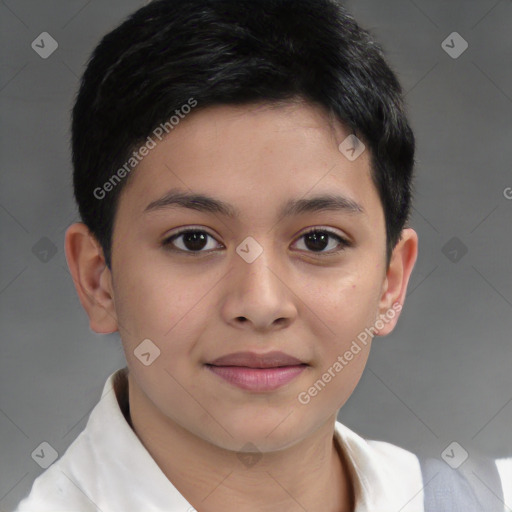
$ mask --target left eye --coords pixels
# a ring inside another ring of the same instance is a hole
[[[311,252],[326,253],[335,253],[339,252],[350,245],[349,241],[337,234],[329,230],[316,228],[302,234],[299,238],[300,241],[304,238],[306,247],[316,249],[320,250],[314,250]],[[323,250],[329,245],[328,240],[336,239],[339,242],[334,243],[334,247],[341,246],[341,249],[325,251]]]
[[[215,247],[215,242],[212,247],[208,247],[208,238],[215,240],[212,235],[203,230],[197,229],[188,229],[179,232],[163,240],[162,245],[166,247],[172,246],[171,250],[178,252],[180,251],[191,254],[198,254],[202,252],[211,252]],[[328,230],[315,228],[301,235],[298,240],[304,239],[304,244],[308,252],[319,253],[335,253],[341,251],[346,247],[350,246],[350,242],[339,235]],[[337,250],[331,250],[338,246],[342,247]],[[330,250],[324,250],[331,245]],[[333,239],[337,240],[337,243],[333,243]]]

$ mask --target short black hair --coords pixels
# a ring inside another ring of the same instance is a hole
[[[91,55],[83,75],[72,114],[72,149],[74,193],[82,220],[101,245],[107,265],[111,267],[112,232],[119,195],[128,178],[122,179],[130,169],[126,165],[132,153],[160,126],[171,128],[169,119],[192,101],[197,105],[196,110],[217,105],[240,105],[258,102],[271,104],[301,99],[320,106],[350,129],[370,149],[372,178],[381,200],[385,217],[387,264],[410,214],[415,143],[414,135],[407,120],[401,86],[395,73],[385,60],[383,49],[337,0],[155,0],[135,12],[116,28],[104,36]]]

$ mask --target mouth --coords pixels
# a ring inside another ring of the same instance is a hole
[[[309,365],[294,357],[282,352],[275,351],[262,354],[251,352],[240,352],[226,355],[206,364],[207,368],[216,375],[231,384],[242,389],[255,392],[266,392],[275,390],[290,382],[303,372]]]

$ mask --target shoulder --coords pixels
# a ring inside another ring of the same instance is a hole
[[[101,398],[92,411],[84,429],[57,460],[35,479],[28,495],[19,503],[17,509],[13,512],[83,512],[96,511],[99,506],[95,503],[102,494],[102,485],[100,481],[109,468],[109,464],[105,459],[112,444],[112,439],[119,436],[124,419],[117,403],[114,391],[114,380],[118,372],[113,372],[106,381]]]
[[[415,454],[405,449],[388,442],[365,439],[339,422],[336,422],[336,433],[342,438],[344,449],[350,460],[359,501],[369,510],[385,502],[403,512],[423,512],[423,481],[420,462]]]
[[[421,476],[421,470],[418,457],[413,453],[403,448],[388,442],[376,440],[366,439],[362,437],[338,421],[336,423],[336,431],[353,454],[358,462],[365,466],[370,466],[375,469],[380,473],[386,473],[390,471],[396,474],[403,475],[408,481],[412,475],[414,482]]]
[[[512,510],[512,457],[508,458],[497,459],[496,462],[497,469],[499,473],[502,485],[503,494],[504,500],[509,510]]]
[[[403,448],[388,442],[373,440],[367,440],[368,450],[372,457],[375,464],[384,475],[386,475],[386,479],[390,480],[411,490],[421,490],[423,480],[420,461],[417,455]]]
[[[366,442],[373,453],[375,458],[378,458],[382,464],[390,468],[392,467],[397,470],[402,471],[411,470],[411,467],[419,470],[419,460],[417,455],[397,445],[388,442],[368,439]]]
[[[91,467],[90,452],[86,448],[87,440],[83,432],[78,437],[68,448],[62,457],[53,464],[34,480],[30,492],[18,505],[14,512],[96,512],[97,508],[87,495],[87,490],[76,474],[76,470],[80,469],[79,474],[83,471],[88,472],[87,468]]]

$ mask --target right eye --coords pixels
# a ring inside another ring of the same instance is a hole
[[[208,238],[215,240],[212,235],[205,231],[200,229],[195,229],[187,228],[176,233],[164,239],[161,244],[165,248],[175,252],[187,253],[193,255],[208,252],[213,252],[210,250],[202,250],[208,246]]]

